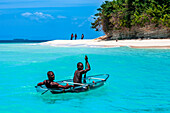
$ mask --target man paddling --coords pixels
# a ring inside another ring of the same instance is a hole
[[[90,66],[88,61],[88,57],[86,55],[85,58],[86,64],[88,68],[84,70],[83,69],[83,64],[81,62],[77,63],[77,69],[74,74],[73,82],[76,83],[82,83],[82,74],[86,74],[90,69]],[[86,78],[86,75],[83,77]]]
[[[69,85],[67,82],[66,86],[60,85],[56,82],[54,82],[55,76],[53,72],[52,71],[48,71],[47,76],[48,74],[48,80],[44,80],[44,81],[37,84],[37,86],[45,85],[47,88],[62,88],[66,89],[71,87],[75,87],[73,85]]]

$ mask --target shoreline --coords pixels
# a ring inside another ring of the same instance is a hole
[[[138,40],[140,39],[136,40],[118,40],[117,42],[114,40],[98,40],[90,39],[88,40],[56,40],[40,43],[40,45],[48,45],[58,47],[95,47],[106,48],[123,47],[138,48],[149,49],[153,48],[154,49],[170,49],[170,39],[148,39]]]

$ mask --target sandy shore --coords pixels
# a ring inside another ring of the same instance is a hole
[[[147,48],[164,49],[170,49],[170,39],[149,39],[147,40],[120,40],[117,42],[114,40],[109,41],[99,40],[55,40],[42,43],[39,45],[49,45],[59,47],[71,47],[69,46],[76,47],[121,47],[125,46],[133,48]]]

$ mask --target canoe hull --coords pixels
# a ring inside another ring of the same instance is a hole
[[[85,92],[86,91],[98,88],[104,85],[109,76],[108,74],[101,74],[99,75],[95,75],[86,77],[86,83],[82,83],[85,85],[76,85],[76,86],[74,89],[73,87],[66,89],[60,88],[54,89],[48,88],[44,85],[40,86],[35,86],[37,92],[44,94],[45,92],[49,91],[53,94],[68,93],[68,92],[73,93]],[[61,83],[63,83],[63,81],[66,83],[69,82],[69,83],[74,80],[71,79],[68,79],[68,80],[58,81],[56,82],[60,84]],[[98,77],[100,76],[104,76],[104,78],[97,78],[97,79],[94,77]]]

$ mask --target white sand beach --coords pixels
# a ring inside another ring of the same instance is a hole
[[[59,47],[71,47],[69,46],[74,47],[121,47],[125,46],[133,48],[147,48],[164,49],[170,49],[170,39],[149,39],[145,40],[118,40],[117,42],[114,40],[108,40],[110,41],[102,40],[55,40],[42,43],[39,45],[49,45]]]

